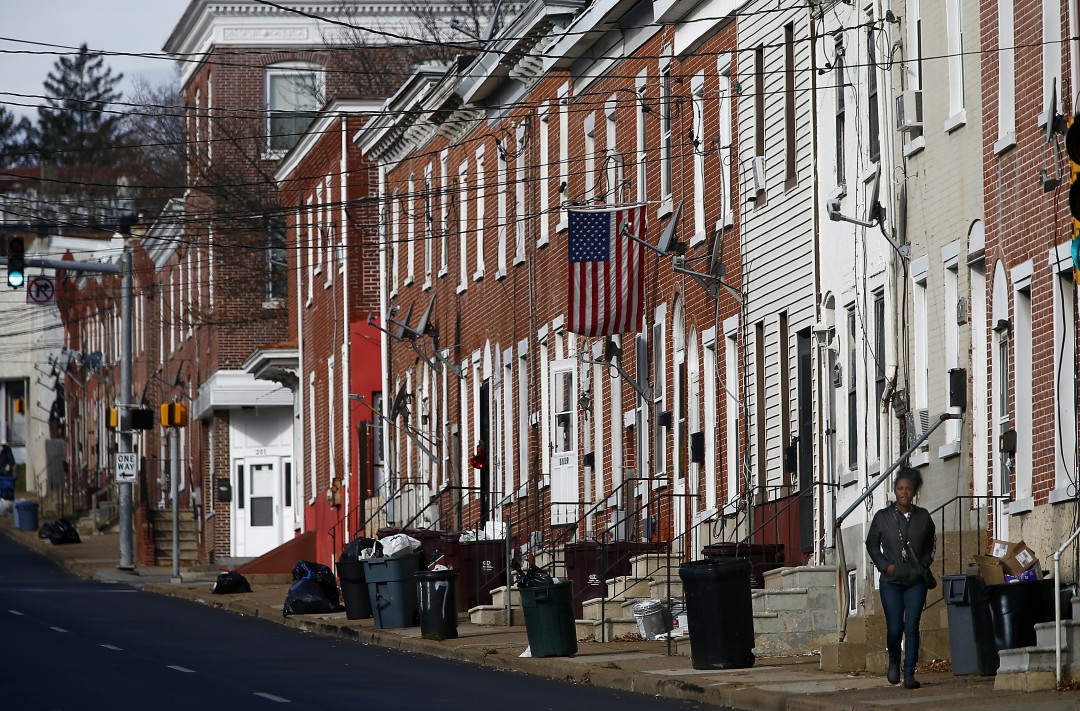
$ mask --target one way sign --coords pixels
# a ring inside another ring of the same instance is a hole
[[[137,476],[137,453],[118,453],[116,456],[116,465],[115,478],[118,483],[135,483]]]

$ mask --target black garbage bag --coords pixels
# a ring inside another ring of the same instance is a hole
[[[360,562],[362,551],[369,548],[379,548],[377,539],[361,537],[357,538],[350,542],[344,547],[340,560],[346,562]]]
[[[512,560],[512,566],[516,574],[517,586],[521,588],[541,587],[555,585],[552,576],[543,569],[531,563],[527,569],[523,569],[519,560],[515,559]]]
[[[321,588],[325,597],[333,606],[337,606],[340,599],[336,576],[328,566],[321,564],[303,560],[294,565],[292,576],[293,581],[312,580]]]
[[[39,529],[38,536],[43,539],[47,538],[55,545],[59,545],[73,543],[81,543],[81,538],[77,530],[70,520],[63,518],[45,524]]]
[[[234,571],[222,571],[218,576],[211,590],[212,594],[223,594],[246,593],[252,592],[249,582],[242,574]]]
[[[339,609],[339,605],[327,598],[321,585],[313,579],[308,578],[294,581],[289,589],[283,610],[284,617],[297,614],[313,614],[334,612]]]

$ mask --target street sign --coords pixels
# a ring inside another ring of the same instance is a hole
[[[116,456],[116,465],[115,478],[118,483],[135,483],[137,476],[137,453],[118,453]]]
[[[41,275],[30,278],[27,285],[26,294],[26,304],[47,305],[55,304],[56,296],[56,292],[55,277]]]

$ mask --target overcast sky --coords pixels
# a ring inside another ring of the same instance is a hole
[[[57,53],[68,50],[12,41],[17,40],[75,47],[85,43],[92,49],[136,53],[159,53],[190,0],[0,0],[0,93],[0,101],[11,110],[34,120],[40,99],[13,97],[10,93],[40,96],[44,93],[43,83],[57,59]],[[124,73],[124,78],[119,87],[126,97],[131,94],[132,80],[141,76],[152,84],[161,84],[175,74],[175,65],[171,60],[143,57],[106,57],[105,62],[117,73]],[[22,51],[41,52],[46,54],[15,54]],[[28,108],[14,104],[32,104]]]

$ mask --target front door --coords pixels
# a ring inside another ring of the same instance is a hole
[[[556,361],[552,367],[551,396],[552,400],[551,447],[551,523],[555,525],[576,523],[578,517],[577,513],[579,499],[577,467],[576,403],[575,360]]]
[[[278,546],[281,542],[281,503],[279,495],[282,489],[277,458],[255,459],[238,460],[236,472],[236,496],[237,555],[243,557],[258,556]]]

